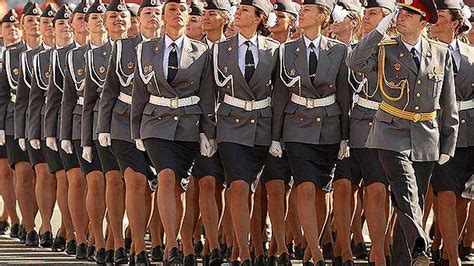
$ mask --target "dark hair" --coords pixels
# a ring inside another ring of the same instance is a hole
[[[257,28],[257,32],[264,36],[266,36],[270,35],[270,33],[267,26],[266,25],[268,18],[266,14],[261,10],[257,8],[256,9],[256,16],[262,19],[261,20],[261,21]]]
[[[460,35],[469,29],[469,28],[464,22],[464,18],[461,10],[451,10],[451,9],[449,10],[452,17],[452,21],[458,21],[458,25],[455,30],[455,35],[458,36]]]

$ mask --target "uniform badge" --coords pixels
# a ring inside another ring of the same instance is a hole
[[[434,66],[433,69],[433,73],[438,74],[442,74],[442,67],[441,69],[436,66]]]
[[[50,74],[50,73],[51,72],[47,71],[44,73],[45,77],[49,78]]]
[[[150,65],[146,66],[144,66],[144,72],[147,73],[152,71],[152,66]]]
[[[107,54],[107,52],[104,51],[103,54],[105,57]]]
[[[134,63],[133,62],[129,62],[127,65],[128,70],[129,69],[133,69],[134,67]]]
[[[18,68],[14,68],[13,70],[13,74],[15,75],[19,75],[19,69]]]
[[[404,57],[404,55],[405,54],[401,53],[400,52],[399,57]]]
[[[394,64],[394,69],[397,71],[399,71],[401,68],[400,62],[399,64],[398,62]]]
[[[102,67],[99,67],[99,71],[101,74],[105,73],[106,70],[104,66],[100,66]]]
[[[300,48],[298,46],[296,49],[296,52],[299,52],[300,50]]]
[[[157,52],[159,51],[159,46],[156,46],[154,50]]]
[[[296,72],[295,69],[291,69],[289,72],[289,73],[291,76],[295,75]]]
[[[228,47],[228,50],[229,52],[232,51],[232,47]]]
[[[84,71],[82,68],[79,68],[77,71],[77,75],[79,76],[83,75]]]

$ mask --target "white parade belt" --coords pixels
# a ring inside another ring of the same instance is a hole
[[[197,104],[200,100],[201,99],[197,96],[193,96],[182,98],[169,98],[150,95],[149,103],[154,105],[167,107],[173,109],[177,109],[177,108],[189,106]]]
[[[84,103],[84,97],[83,96],[79,96],[77,100],[77,104],[79,105],[83,105]]]
[[[357,97],[357,102],[356,100],[357,105],[358,105],[365,108],[373,110],[378,110],[380,105],[380,103],[376,101],[369,100],[362,97]]]
[[[126,94],[122,92],[121,91],[118,97],[119,100],[129,105],[131,105],[132,101],[132,96]]]
[[[316,99],[299,96],[293,93],[292,93],[291,97],[291,101],[299,105],[312,109],[312,108],[329,106],[335,103],[336,99],[335,95],[334,94],[323,98],[318,98]]]
[[[458,110],[459,111],[467,110],[472,109],[474,109],[474,99],[470,99],[472,100],[464,101],[459,101],[457,102]]]
[[[10,96],[10,101],[14,103],[16,102],[16,95],[11,93]]]
[[[229,105],[243,109],[246,111],[249,111],[263,109],[269,106],[270,106],[271,101],[271,97],[268,97],[262,100],[258,100],[258,101],[253,100],[249,101],[240,99],[226,94],[224,97],[224,102]]]

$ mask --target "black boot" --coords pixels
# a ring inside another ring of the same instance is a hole
[[[136,258],[135,253],[131,253],[130,255],[129,262],[129,266],[135,266]]]
[[[76,240],[72,239],[66,243],[65,250],[66,254],[71,255],[76,255],[77,251],[77,244]]]
[[[179,249],[177,247],[173,247],[169,252],[168,260],[168,264],[171,265],[178,265],[182,263],[181,256]]]
[[[302,245],[298,245],[296,246],[295,247],[295,259],[300,260],[302,260],[304,256],[304,249],[300,246]]]
[[[264,255],[262,255],[258,256],[255,260],[254,265],[257,266],[265,266],[266,262],[266,259]]]
[[[326,259],[330,260],[334,257],[333,250],[333,244],[330,242],[329,242],[323,245],[323,255],[324,259]]]
[[[281,266],[288,266],[292,265],[291,263],[291,259],[289,254],[285,252],[286,253],[283,253],[279,256],[278,261],[278,265]]]
[[[136,257],[135,261],[135,265],[145,266],[150,265],[150,263],[148,259],[148,255],[147,255],[146,251],[141,251]]]
[[[209,266],[210,264],[210,255],[208,254],[209,255],[204,255],[202,258],[202,262],[203,266]]]
[[[29,232],[26,234],[26,238],[25,245],[29,247],[37,247],[39,243],[39,238],[37,233],[34,229],[33,231]]]
[[[155,262],[162,262],[163,260],[164,250],[162,245],[157,245],[156,247],[152,248],[151,253],[151,260]]]
[[[115,251],[112,249],[108,250],[107,250],[105,254],[106,254],[105,258],[105,262],[108,263],[112,263],[113,265],[114,261],[114,257]]]
[[[101,249],[97,250],[95,257],[95,260],[97,264],[105,264],[106,262],[106,253],[105,248],[99,248]]]
[[[84,243],[82,243],[78,245],[76,251],[76,259],[81,260],[87,260],[87,245]]]
[[[196,257],[194,254],[190,254],[190,255],[185,256],[183,260],[183,265],[186,266],[197,266],[197,262]]]
[[[0,221],[0,235],[4,235],[6,231],[7,231],[10,226],[8,222],[9,221]]]
[[[278,257],[274,255],[269,257],[268,258],[266,264],[266,266],[278,266]]]
[[[12,225],[10,229],[10,238],[18,238],[19,233],[20,229],[20,225],[17,223],[16,223]]]
[[[121,247],[116,250],[114,256],[114,263],[117,264],[127,264],[128,262],[128,258],[127,253],[125,249],[126,248]]]
[[[51,232],[50,231],[46,231],[46,232],[40,235],[40,246],[44,248],[48,248],[52,247],[53,243],[53,236]]]
[[[210,266],[217,266],[222,264],[223,263],[223,259],[221,254],[221,250],[217,248],[213,250],[212,250],[210,255],[209,262]]]
[[[341,266],[343,265],[342,256],[337,256],[333,258],[333,266]]]
[[[20,225],[20,229],[19,231],[18,238],[20,239],[20,243],[23,244],[27,243],[26,242],[26,231],[23,225]]]
[[[203,250],[204,246],[202,241],[196,241],[198,242],[194,245],[194,249],[196,257],[201,257],[201,254]]]
[[[346,260],[343,264],[343,266],[354,266],[354,262],[351,260]]]
[[[55,238],[54,239],[53,243],[51,247],[52,251],[57,252],[63,252],[66,248],[66,242],[67,240],[63,237],[57,234]]]

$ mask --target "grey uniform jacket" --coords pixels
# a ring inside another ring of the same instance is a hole
[[[132,142],[131,136],[130,119],[130,105],[118,99],[120,94],[124,94],[131,97],[132,93],[133,80],[136,62],[136,50],[137,46],[143,39],[140,33],[138,36],[117,41],[114,45],[110,64],[101,97],[99,102],[98,121],[98,133],[110,133],[112,139]]]
[[[14,136],[14,102],[12,101],[12,97],[16,97],[16,92],[19,80],[20,72],[20,54],[27,49],[24,42],[21,41],[14,44],[7,46],[3,58],[3,64],[1,76],[0,101],[0,129],[5,130],[6,135]]]
[[[87,51],[90,49],[90,45],[84,45],[70,50],[66,56],[66,64],[64,80],[64,89],[62,97],[61,114],[61,119],[60,140],[80,140],[81,136],[82,100],[78,101],[79,99],[83,99],[84,95],[84,88],[86,72],[86,66],[85,59]]]
[[[458,40],[458,45],[460,52],[461,60],[458,73],[455,75],[456,97],[458,101],[474,101],[474,47],[468,45]],[[457,141],[457,147],[469,147],[474,146],[474,109],[459,111],[459,118],[460,122],[459,127],[459,131]]]
[[[349,69],[349,81],[355,97],[353,97],[354,100],[350,114],[350,148],[365,148],[365,144],[367,140],[368,135],[373,124],[373,120],[377,111],[377,110],[370,109],[357,104],[357,98],[361,98],[380,103],[382,100],[382,96],[378,90],[377,81],[377,75],[376,71],[365,73],[357,72]]]
[[[45,111],[45,137],[54,137],[58,138],[60,135],[60,111],[63,88],[64,72],[66,68],[66,55],[69,50],[74,49],[77,44],[73,43],[69,45],[58,49],[56,49],[51,52],[51,74],[49,80],[46,104]]]
[[[383,83],[385,90],[390,97],[398,97],[402,91],[397,89],[390,89],[387,84],[396,84],[406,79],[409,87],[398,101],[392,101],[383,95],[383,101],[399,109],[414,113],[429,113],[436,110],[441,120],[435,119],[428,121],[420,121],[416,122],[396,117],[382,110],[378,110],[366,144],[367,148],[390,150],[402,153],[408,156],[414,161],[437,161],[440,153],[453,156],[455,151],[458,128],[458,114],[456,106],[456,101],[452,63],[449,50],[438,43],[422,38],[422,55],[419,72],[416,71],[416,65],[410,53],[399,37],[385,45],[385,74],[386,82]],[[379,51],[379,44],[383,37],[378,31],[374,30],[363,39],[348,56],[348,65],[351,69],[364,73],[368,73],[372,71],[381,71],[378,67],[378,58],[372,55],[374,51]]]
[[[276,79],[279,43],[272,39],[258,35],[258,47],[259,59],[254,73],[248,84],[239,67],[238,54],[238,36],[236,35],[218,44],[217,50],[218,54],[212,55],[217,57],[217,65],[214,65],[214,72],[217,68],[224,75],[220,79],[232,74],[232,79],[222,86],[216,86],[221,95],[229,95],[242,100],[251,101],[256,101],[263,100],[272,96],[273,88]],[[252,147],[256,145],[268,146],[271,142],[272,118],[272,110],[270,106],[259,110],[247,111],[241,108],[232,106],[222,102],[217,111],[217,140],[219,143],[224,142],[230,142]]]
[[[209,51],[206,44],[190,39],[185,35],[181,52],[181,56],[176,76],[172,82],[168,84],[163,71],[163,63],[165,44],[163,37],[141,43],[137,48],[137,63],[133,86],[131,120],[132,139],[160,138],[158,139],[198,142],[200,129],[210,139],[215,139],[215,126],[213,122],[215,100]],[[167,107],[154,105],[149,102],[150,95],[172,98],[184,98],[192,96],[200,96],[198,104],[174,109]]]
[[[110,57],[112,52],[112,43],[108,41],[101,46],[87,51],[86,56],[86,76],[84,82],[84,103],[82,111],[81,130],[81,146],[91,146],[94,140],[97,140],[97,124],[99,100],[106,80],[106,76],[110,61]]]
[[[285,142],[295,142],[313,144],[335,144],[349,139],[349,110],[351,102],[351,94],[348,81],[348,71],[345,61],[347,53],[347,46],[336,40],[321,36],[317,69],[315,79],[311,83],[307,58],[306,45],[302,37],[282,45],[282,63],[284,67],[276,82],[273,103],[273,130],[272,139],[278,141],[282,137]],[[337,100],[334,104],[324,107],[307,108],[290,101],[292,93],[307,98],[317,99],[335,95]],[[286,87],[284,79],[288,78],[301,77],[301,89],[297,81],[292,87]]]
[[[23,52],[20,56],[21,65],[20,68],[20,73],[17,90],[16,97],[14,117],[15,125],[15,138],[29,138],[26,133],[28,124],[27,122],[28,118],[27,114],[28,112],[29,100],[29,96],[33,80],[33,70],[34,62],[33,57],[45,49],[44,43],[39,45],[39,46],[33,49],[27,50]]]
[[[49,81],[49,77],[51,73],[50,62],[52,48],[45,50],[34,56],[33,61],[33,67],[32,80],[29,98],[28,113],[28,121],[27,132],[29,139],[44,139],[44,125],[45,105]]]

